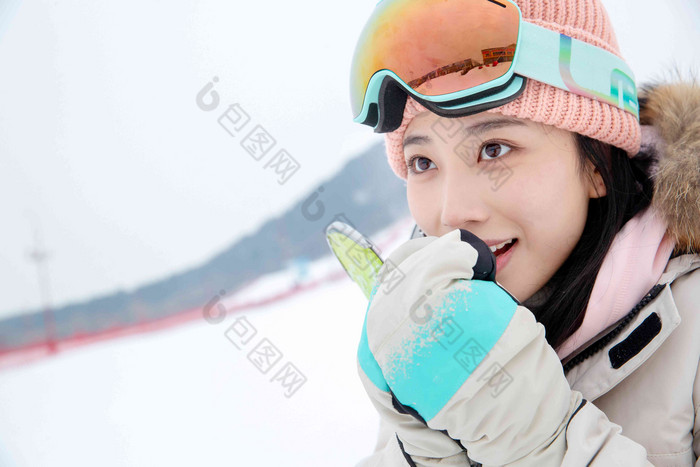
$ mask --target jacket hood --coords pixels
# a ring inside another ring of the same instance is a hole
[[[642,151],[645,145],[653,144],[657,153],[658,163],[651,175],[654,185],[652,205],[669,222],[667,231],[677,244],[674,254],[696,253],[700,252],[700,86],[697,82],[671,84],[652,84],[643,86],[639,91],[640,121],[646,137],[642,144]]]

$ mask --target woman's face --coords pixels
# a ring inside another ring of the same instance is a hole
[[[404,138],[404,155],[408,167],[407,194],[409,207],[415,221],[427,235],[440,236],[458,228],[470,231],[492,246],[514,238],[512,246],[507,245],[497,252],[497,281],[521,302],[527,300],[547,282],[567,258],[580,238],[585,226],[589,199],[605,195],[605,187],[599,173],[590,166],[591,175],[579,174],[579,160],[573,133],[530,121],[485,112],[456,119],[444,118],[428,111],[417,115],[407,127]]]

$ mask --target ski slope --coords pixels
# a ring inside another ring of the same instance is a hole
[[[379,420],[357,377],[355,353],[367,303],[359,288],[338,272],[343,270],[330,255],[309,265],[307,283],[322,280],[319,284],[262,306],[227,314],[224,320],[214,325],[203,318],[152,333],[127,336],[78,347],[19,366],[13,366],[0,370],[0,465],[13,467],[98,466],[352,466],[373,451]],[[220,300],[226,307],[279,294],[299,280],[293,268],[258,280],[237,295]],[[413,223],[408,218],[371,238],[380,246],[382,257],[408,239]],[[252,349],[266,338],[281,354],[276,365],[263,374],[251,360],[262,361]],[[305,378],[304,383],[285,388],[273,375],[289,361]],[[239,331],[243,316],[258,332],[245,344],[238,340],[240,350],[227,338],[234,323]],[[342,279],[322,282],[334,274]]]

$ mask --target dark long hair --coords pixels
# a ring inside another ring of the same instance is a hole
[[[582,322],[597,274],[615,236],[626,222],[639,212],[649,206],[653,195],[653,183],[649,174],[656,156],[652,147],[645,147],[633,158],[628,158],[626,151],[579,134],[575,134],[579,163],[579,173],[585,177],[590,177],[590,162],[598,170],[606,187],[606,196],[590,199],[586,224],[581,237],[570,255],[540,292],[537,304],[532,296],[523,303],[545,327],[547,341],[555,349],[574,333]]]

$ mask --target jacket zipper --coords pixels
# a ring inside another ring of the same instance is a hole
[[[581,353],[568,362],[563,367],[565,375],[574,367],[604,348],[608,343],[624,330],[624,329],[640,311],[664,289],[667,284],[655,284],[650,290],[640,301],[621,321],[618,325],[605,335],[597,340]]]

